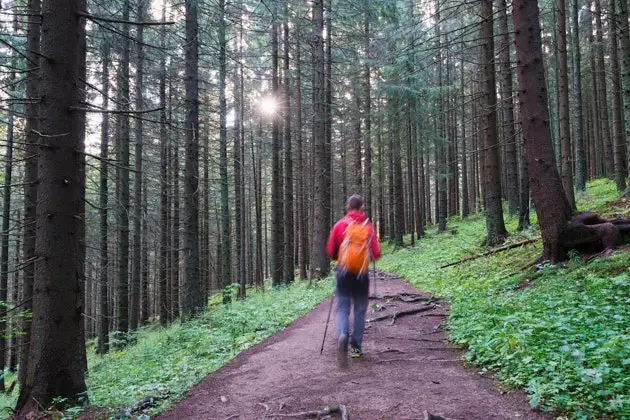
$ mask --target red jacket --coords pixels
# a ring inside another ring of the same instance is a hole
[[[337,259],[339,248],[343,239],[344,235],[350,219],[360,223],[364,222],[367,218],[366,214],[360,211],[352,210],[346,216],[340,219],[333,227],[329,236],[326,249],[328,256],[333,259]],[[377,260],[380,256],[381,252],[380,244],[374,230],[372,223],[368,221],[368,227],[370,231],[371,238],[370,243],[370,254],[373,261]]]

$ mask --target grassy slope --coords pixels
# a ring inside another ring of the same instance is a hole
[[[139,332],[137,343],[126,348],[122,351],[113,351],[104,357],[94,354],[93,342],[88,347],[89,374],[87,381],[90,404],[98,406],[107,406],[114,410],[130,406],[146,396],[157,396],[159,401],[149,414],[155,414],[169,406],[196,383],[209,374],[227,363],[241,351],[261,341],[279,331],[300,316],[308,312],[318,303],[331,294],[333,289],[332,279],[318,282],[298,282],[289,287],[269,289],[264,292],[249,290],[246,301],[237,301],[227,307],[217,303],[213,304],[208,312],[183,324],[175,324],[167,328],[144,329]],[[16,391],[9,398],[5,396],[0,399],[0,407],[8,408],[14,406],[17,395]],[[69,417],[80,409],[69,409],[65,414]]]
[[[440,265],[483,252],[479,246],[486,231],[483,218],[475,217],[462,222],[450,219],[448,227],[457,233],[437,234],[433,229],[415,248],[388,252],[379,265],[380,269],[397,273],[422,289],[450,298],[452,305],[452,312],[448,322],[451,340],[470,349],[465,358],[469,363],[495,371],[500,378],[512,385],[527,388],[531,406],[571,413],[572,418],[630,417],[630,282],[629,253],[620,253],[608,258],[585,263],[576,255],[565,267],[545,267],[536,273],[518,268],[534,260],[540,254],[540,245],[530,245],[440,270]],[[587,192],[579,197],[579,209],[600,211],[608,214],[629,209],[612,209],[604,203],[617,199],[613,183],[598,181],[589,185]],[[533,230],[513,235],[508,241],[516,242],[539,233]],[[508,230],[514,233],[516,220],[507,220]]]

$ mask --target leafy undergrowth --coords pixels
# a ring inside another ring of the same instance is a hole
[[[440,266],[467,256],[480,254],[486,250],[480,246],[485,233],[485,221],[479,216],[462,221],[449,219],[448,233],[438,234],[433,230],[414,247],[386,253],[380,263],[380,269],[397,273],[422,289],[449,298],[452,304],[448,325],[451,341],[468,348],[465,358],[469,363],[494,372],[508,384],[526,389],[532,407],[568,414],[573,418],[630,418],[630,253],[620,252],[608,258],[584,262],[581,256],[573,255],[569,262],[560,266],[546,266],[536,272],[520,269],[540,255],[540,243],[527,245],[446,268]],[[618,196],[611,182],[597,181],[578,197],[580,210],[592,210],[604,215],[619,214],[628,211],[614,202]],[[535,229],[525,232],[514,233],[507,242],[515,242],[540,234]],[[515,232],[516,220],[507,220],[508,231]]]
[[[146,413],[152,415],[164,410],[201,379],[227,363],[240,352],[281,330],[300,316],[308,312],[333,291],[332,280],[315,282],[297,282],[288,287],[268,288],[265,292],[249,290],[247,299],[227,305],[215,304],[204,314],[182,324],[175,324],[166,328],[152,327],[140,331],[137,336],[137,343],[119,351],[114,351],[104,356],[95,355],[93,348],[88,350],[89,375],[87,379],[89,400],[92,405],[107,407],[119,418],[126,418],[123,408],[128,407],[148,396],[156,397],[157,404]],[[15,401],[2,401],[5,407]],[[71,418],[73,409],[64,413]]]

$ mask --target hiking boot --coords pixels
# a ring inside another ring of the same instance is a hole
[[[362,352],[361,348],[356,346],[352,346],[351,349],[351,357],[354,358],[359,358],[362,356]]]
[[[348,334],[341,334],[338,339],[337,347],[338,353],[337,358],[338,356],[338,364],[342,367],[347,365],[347,360],[348,338]]]

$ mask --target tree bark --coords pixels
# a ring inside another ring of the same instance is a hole
[[[34,276],[35,244],[36,236],[36,209],[38,185],[38,147],[39,137],[36,133],[39,129],[39,101],[28,101],[25,107],[26,124],[25,129],[25,138],[24,199],[24,231],[23,252],[25,264],[24,269],[22,298],[25,302],[24,311],[32,310],[32,303]],[[41,25],[41,0],[28,0],[28,7],[29,11],[27,35],[26,86],[26,98],[30,99],[39,98],[39,60]],[[31,319],[22,319],[22,331],[21,348],[19,364],[19,382],[21,390],[26,387],[26,373],[28,368],[31,336]]]
[[[488,247],[502,243],[507,235],[504,223],[502,208],[498,145],[496,105],[496,91],[494,62],[493,21],[492,0],[481,0],[482,35],[483,41],[482,50],[483,80],[482,111],[484,115],[484,165],[485,205],[487,236],[485,243]]]
[[[601,0],[594,0],[595,9],[594,12],[595,16],[596,52],[598,83],[598,92],[599,102],[598,106],[602,129],[601,133],[603,142],[603,154],[605,173],[606,177],[612,177],[614,173],[613,156],[613,150],[608,114],[608,97],[606,83],[606,69],[604,59],[604,49]]]
[[[284,93],[283,91],[284,101],[284,175],[284,240],[283,283],[288,284],[294,281],[294,270],[295,266],[294,257],[294,246],[295,242],[294,233],[293,173],[291,120],[292,116],[291,79],[289,61],[290,38],[289,27],[289,11],[288,6],[285,2],[284,9],[284,22],[283,26],[284,34]]]
[[[227,46],[225,13],[226,5],[225,0],[219,0],[219,113],[220,121],[219,136],[220,158],[219,165],[221,184],[220,200],[221,204],[221,264],[222,270],[221,287],[226,287],[232,282],[231,263],[232,259],[231,254],[231,228],[229,204],[229,189],[227,167],[228,167],[227,156],[227,116],[226,93],[226,52]]]
[[[626,178],[628,175],[627,160],[627,148],[624,128],[625,122],[622,107],[623,105],[619,56],[619,44],[618,40],[620,34],[615,4],[616,0],[610,0],[610,10],[608,16],[609,28],[609,36],[611,44],[610,51],[611,73],[613,105],[612,113],[613,119],[613,128],[612,137],[614,173],[614,178],[618,192],[623,192],[626,188]]]
[[[120,85],[121,101],[120,106],[123,113],[119,115],[120,133],[119,143],[120,147],[120,160],[118,170],[118,180],[120,191],[118,210],[118,225],[119,247],[118,276],[117,328],[121,332],[126,333],[129,328],[129,227],[130,201],[129,175],[130,159],[130,141],[129,114],[130,92],[129,82],[130,52],[130,33],[129,24],[123,24],[122,56],[120,66]],[[124,0],[122,19],[128,22],[130,13],[130,0]]]
[[[313,277],[324,278],[330,270],[330,263],[325,251],[327,236],[329,228],[328,224],[330,208],[329,180],[327,167],[330,163],[327,157],[325,134],[325,110],[324,53],[323,30],[324,25],[323,14],[324,9],[323,0],[314,0],[312,5],[313,23],[313,114],[312,137],[314,145],[313,192],[314,212],[313,221],[314,219],[312,246],[312,263],[311,268]]]
[[[578,0],[572,0],[572,39],[573,61],[573,87],[576,116],[576,126],[575,131],[576,135],[575,142],[575,186],[578,191],[585,191],[587,172],[586,171],[584,146],[585,142],[584,133],[584,117],[582,97],[582,89],[581,58],[579,28]]]
[[[168,290],[169,256],[170,252],[168,247],[169,237],[169,229],[168,168],[169,161],[168,150],[166,100],[166,57],[162,54],[159,64],[160,74],[159,87],[160,119],[160,129],[159,133],[160,141],[160,217],[159,266],[158,277],[159,299],[158,310],[161,326],[166,326],[168,322],[168,315],[169,311],[168,300]],[[160,43],[163,48],[166,42],[166,27],[164,26],[160,32]],[[163,3],[162,16],[162,21],[166,21],[166,16],[165,3]]]
[[[139,324],[140,312],[140,293],[142,254],[142,199],[143,165],[143,121],[140,117],[135,120],[135,163],[134,186],[133,246],[133,258],[131,284],[130,314],[129,327],[131,331],[137,330]],[[136,37],[138,41],[136,44],[136,72],[135,95],[135,105],[137,110],[143,109],[144,67],[144,52],[143,39],[144,29],[143,25],[139,25],[137,29]],[[137,9],[137,20],[142,21],[146,6],[144,0],[138,0]]]
[[[78,402],[85,390],[84,367],[81,363],[84,343],[80,343],[82,317],[81,274],[77,272],[79,261],[80,210],[82,197],[81,162],[82,154],[77,149],[77,141],[83,134],[82,115],[69,109],[78,105],[81,97],[78,84],[83,31],[80,27],[80,0],[65,0],[61,5],[59,1],[47,1],[43,3],[41,53],[46,59],[41,59],[41,113],[40,132],[44,134],[40,139],[38,174],[40,188],[37,200],[37,224],[35,277],[34,282],[32,326],[28,368],[16,407],[18,418],[49,406],[55,398],[65,398],[69,403]]]
[[[541,258],[555,263],[563,258],[560,241],[571,213],[569,204],[565,194],[558,194],[562,189],[562,183],[554,163],[549,124],[547,96],[542,56],[541,37],[538,4],[524,0],[515,0],[513,4],[513,15],[517,61],[517,71],[525,154],[531,190],[543,238],[543,253]]]
[[[109,208],[109,191],[108,186],[109,176],[108,172],[109,142],[109,118],[104,114],[101,125],[101,148],[99,205],[100,209],[100,258],[99,295],[98,338],[97,354],[106,354],[109,350],[109,301],[108,292],[109,278],[108,274],[109,266],[108,237],[109,224],[108,222]],[[108,39],[104,39],[101,49],[102,63],[101,85],[103,101],[103,106],[106,110],[109,105],[109,72],[110,48]]]
[[[185,170],[185,228],[186,232],[184,253],[185,259],[185,273],[183,277],[182,306],[181,311],[183,317],[189,318],[200,312],[203,307],[199,270],[199,128],[198,75],[199,44],[198,35],[198,0],[186,0],[185,5],[186,22],[185,73],[185,105],[186,109],[185,126],[186,145]]]

